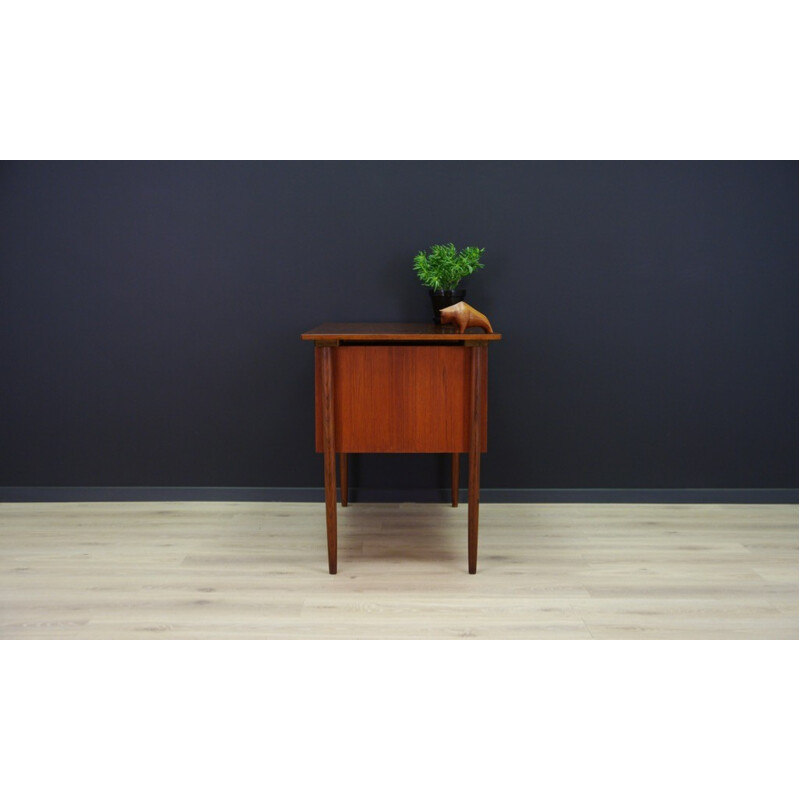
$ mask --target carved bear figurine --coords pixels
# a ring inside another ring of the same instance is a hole
[[[481,313],[466,303],[462,301],[458,303],[440,310],[440,319],[442,324],[452,324],[456,326],[459,333],[463,333],[467,328],[475,326],[483,328],[489,333],[493,333],[491,325],[488,319]]]

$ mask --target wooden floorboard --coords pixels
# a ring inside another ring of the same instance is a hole
[[[796,505],[485,504],[481,509],[477,576],[467,574],[467,508],[428,504],[355,504],[339,510],[339,573],[328,575],[324,504],[222,502],[128,503],[40,503],[0,504],[0,639],[798,639],[798,509]]]

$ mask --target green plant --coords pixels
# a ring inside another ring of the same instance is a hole
[[[471,274],[477,269],[485,267],[479,260],[485,248],[471,247],[466,247],[457,252],[453,243],[445,245],[433,245],[430,249],[430,255],[421,250],[415,257],[413,268],[423,285],[430,287],[433,291],[452,290],[456,288],[461,279]]]

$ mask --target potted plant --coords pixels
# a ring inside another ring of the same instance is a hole
[[[484,252],[484,248],[466,247],[459,251],[451,243],[446,245],[433,245],[428,253],[421,251],[415,256],[413,268],[423,285],[429,287],[436,322],[440,324],[439,310],[464,300],[466,290],[456,290],[461,279],[473,273],[476,269],[483,268],[484,264],[480,263],[480,258]]]

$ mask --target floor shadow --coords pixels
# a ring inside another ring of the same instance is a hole
[[[351,562],[400,559],[417,562],[448,563],[466,558],[467,524],[466,507],[453,508],[447,504],[354,504],[338,511],[339,553]]]

